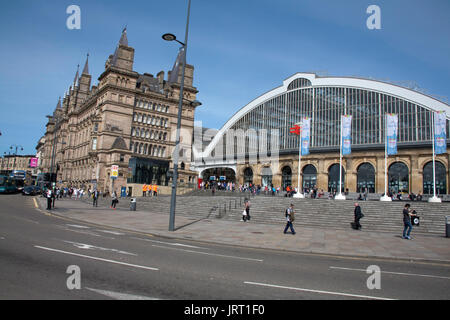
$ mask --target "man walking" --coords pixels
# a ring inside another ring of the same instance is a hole
[[[410,204],[407,203],[404,207],[403,212],[403,217],[404,227],[403,234],[402,238],[405,239],[412,240],[412,238],[410,236],[410,235],[412,228],[411,220],[411,216],[417,216],[410,208]]]
[[[293,224],[292,224],[295,219],[294,214],[294,205],[291,203],[289,208],[287,209],[286,210],[285,216],[286,218],[286,222],[287,222],[284,230],[284,234],[286,234],[289,227],[290,229],[292,234],[295,235],[296,233],[293,227]]]
[[[51,210],[52,206],[52,191],[50,187],[49,187],[46,194],[47,200],[47,210]]]
[[[360,230],[361,228],[360,220],[363,216],[363,214],[361,210],[361,208],[357,202],[355,203],[354,216],[354,224],[352,225],[355,230]]]
[[[93,193],[93,206],[98,207],[98,197],[99,193],[97,189],[95,189]]]

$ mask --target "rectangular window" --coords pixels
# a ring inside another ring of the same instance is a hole
[[[92,143],[92,150],[96,150],[97,148],[97,138],[93,138]]]

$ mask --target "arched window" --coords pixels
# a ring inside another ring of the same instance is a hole
[[[339,168],[339,164],[334,164],[329,168],[328,173],[328,192],[332,192],[336,191],[337,193],[339,192],[340,174]],[[341,191],[342,193],[345,189],[345,171],[343,167],[342,168],[342,179]]]
[[[397,192],[405,193],[409,193],[409,171],[407,166],[403,163],[399,162],[395,162],[390,166],[388,170],[389,192],[392,193],[399,193]]]
[[[282,186],[283,190],[287,189],[285,188],[292,185],[292,171],[290,167],[288,166],[286,166],[282,168]]]
[[[369,163],[363,163],[358,167],[357,172],[357,192],[364,193],[366,188],[369,193],[374,193],[375,191],[375,170],[373,166]]]
[[[435,170],[436,190],[436,194],[447,194],[447,190],[446,183],[447,185],[446,173],[446,169],[444,165],[439,161],[435,161]],[[424,165],[423,170],[423,194],[434,194],[433,177],[433,162],[431,161]]]
[[[244,170],[244,184],[253,184],[253,172],[251,168],[249,167]]]
[[[182,171],[183,170],[185,169],[185,164],[183,161],[180,166]]]
[[[310,189],[316,187],[317,177],[317,172],[316,168],[313,165],[309,164],[304,167],[302,173],[303,179],[302,186],[303,184],[303,189]]]

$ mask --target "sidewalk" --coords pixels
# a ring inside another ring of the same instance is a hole
[[[213,243],[296,252],[338,255],[360,257],[402,259],[421,261],[430,261],[450,263],[450,239],[443,236],[414,235],[414,228],[412,232],[413,241],[401,239],[402,229],[396,234],[390,233],[368,232],[352,230],[349,223],[349,230],[334,230],[295,226],[296,235],[289,234],[283,234],[285,223],[281,217],[279,225],[255,224],[251,222],[227,221],[213,218],[200,220],[183,216],[176,216],[175,221],[176,231],[168,232],[169,216],[165,214],[136,211],[120,208],[115,210],[103,207],[96,207],[78,200],[63,199],[56,201],[56,208],[51,210],[51,214],[100,225],[164,237],[194,240]],[[37,201],[41,210],[46,211],[46,199],[39,197]],[[302,218],[298,215],[297,220]]]

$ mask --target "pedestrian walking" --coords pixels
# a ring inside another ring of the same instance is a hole
[[[411,217],[413,216],[417,216],[414,211],[410,209],[410,204],[408,203],[406,204],[405,205],[403,211],[403,219],[404,225],[403,234],[402,238],[405,239],[412,240],[412,238],[410,236],[412,229]]]
[[[356,230],[361,230],[361,228],[360,219],[364,217],[361,208],[357,202],[355,202],[354,217],[354,223],[352,224],[352,228]]]
[[[93,194],[92,192],[93,200],[93,206],[98,207],[98,198],[99,194],[98,190],[94,190]]]
[[[111,196],[112,198],[111,208],[115,209],[114,210],[116,209],[116,205],[118,202],[117,196],[115,191],[114,190]]]
[[[251,204],[249,199],[245,199],[244,204],[244,208],[246,212],[246,216],[247,220],[250,220],[251,219],[250,212],[250,208]]]
[[[293,227],[293,221],[295,220],[294,209],[294,205],[291,203],[289,208],[286,209],[285,215],[286,221],[286,225],[284,230],[284,234],[286,234],[288,229],[289,227],[290,229],[292,234],[295,235],[296,233]]]
[[[52,205],[53,210],[55,206],[56,194],[55,188],[53,188],[51,193]]]
[[[51,210],[52,206],[52,192],[51,188],[48,188],[46,195],[47,201],[47,210]]]

